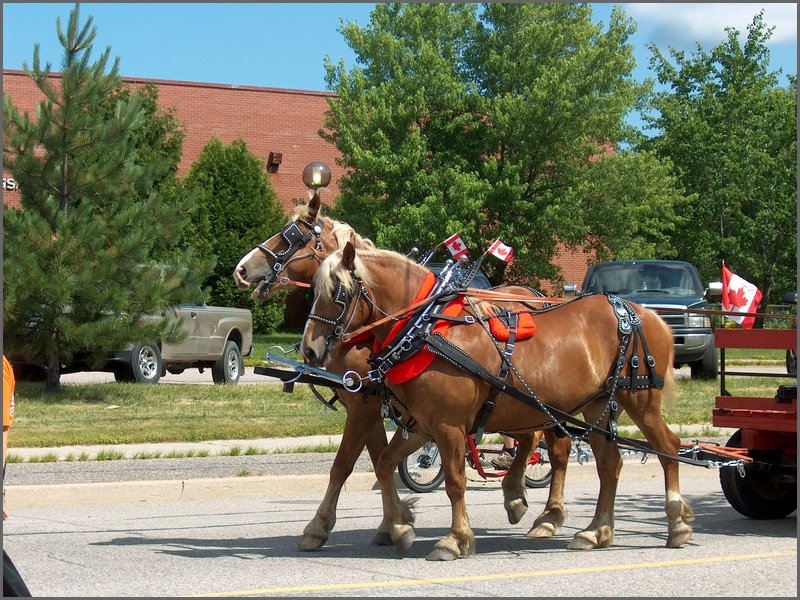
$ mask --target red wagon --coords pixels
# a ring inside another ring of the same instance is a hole
[[[721,487],[726,498],[733,508],[744,516],[756,519],[782,518],[797,509],[797,384],[778,386],[774,397],[734,396],[726,390],[726,376],[789,377],[785,374],[727,371],[725,363],[725,350],[731,348],[797,350],[797,329],[716,329],[715,334],[715,345],[720,351],[720,394],[716,399],[712,420],[713,426],[737,429],[724,449],[745,459],[739,467],[720,469]]]

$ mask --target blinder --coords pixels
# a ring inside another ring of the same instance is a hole
[[[360,278],[351,270],[350,275],[353,280],[355,292],[348,292],[342,282],[338,281],[332,298],[332,302],[341,308],[339,313],[333,320],[311,312],[308,316],[308,320],[315,320],[333,326],[334,330],[326,339],[326,348],[329,352],[339,338],[346,342],[350,337],[347,332],[356,314],[358,303],[357,301],[354,305],[348,320],[347,315],[348,308],[351,304],[356,293],[357,293],[359,298],[363,295],[367,300],[369,305],[369,295]]]
[[[262,244],[256,246],[260,251],[273,260],[272,271],[264,277],[258,287],[258,292],[270,285],[283,271],[294,254],[316,236],[315,250],[319,251],[323,250],[321,235],[324,225],[323,221],[319,220],[314,224],[302,219],[298,219],[286,225],[279,233],[287,246],[286,250],[276,253]],[[302,223],[309,230],[304,234],[298,225]]]

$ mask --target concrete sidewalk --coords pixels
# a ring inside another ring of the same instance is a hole
[[[338,448],[342,439],[342,434],[300,437],[233,440],[220,440],[197,442],[156,443],[93,445],[84,445],[37,448],[13,448],[13,442],[7,453],[25,460],[47,457],[64,460],[69,457],[73,460],[85,453],[91,461],[101,452],[113,452],[130,459],[135,458],[139,455],[153,455],[166,456],[171,454],[207,452],[210,457],[229,454],[232,448],[239,448],[243,453],[249,448],[268,453],[300,451],[306,452],[318,448],[334,446]],[[707,429],[712,429],[710,425],[673,425],[669,427],[684,439],[703,434]],[[736,430],[721,428],[712,428],[722,437],[728,438]],[[635,427],[619,427],[620,435],[627,436],[639,429]],[[387,431],[387,439],[391,439],[395,431]]]

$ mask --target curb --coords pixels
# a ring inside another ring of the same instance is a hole
[[[329,476],[325,475],[264,476],[151,481],[116,482],[7,486],[4,505],[11,511],[22,508],[45,507],[84,504],[109,504],[154,501],[170,501],[212,499],[253,496],[273,496],[297,494],[300,489],[304,493],[324,493],[327,488]],[[367,491],[379,488],[374,473],[352,473],[343,487],[343,491]]]

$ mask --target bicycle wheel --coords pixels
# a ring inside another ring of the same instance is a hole
[[[425,493],[433,491],[441,485],[444,480],[444,472],[440,454],[437,445],[431,440],[401,461],[398,466],[398,473],[401,480],[408,489],[418,493]]]
[[[552,476],[552,469],[546,444],[542,441],[539,445],[531,458],[534,459],[538,452],[540,460],[529,462],[525,472],[525,486],[531,488],[540,488],[549,486]]]

